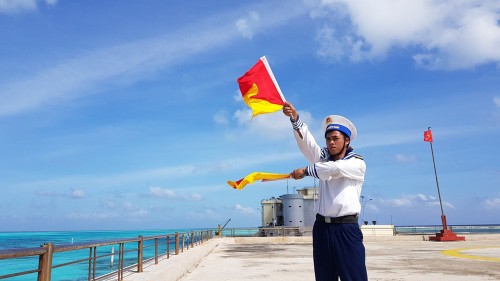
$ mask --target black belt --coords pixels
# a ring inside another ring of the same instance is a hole
[[[340,224],[358,223],[358,215],[349,215],[338,217],[326,217],[319,214],[316,214],[316,220],[327,223]]]

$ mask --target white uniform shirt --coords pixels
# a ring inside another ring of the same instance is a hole
[[[359,214],[361,210],[360,197],[366,169],[366,165],[362,157],[351,152],[342,159],[335,161],[329,161],[330,153],[326,147],[322,148],[319,146],[305,124],[299,118],[293,124],[295,137],[298,145],[301,151],[311,165],[307,167],[308,174],[319,179],[319,200],[318,213],[323,216],[332,217]]]

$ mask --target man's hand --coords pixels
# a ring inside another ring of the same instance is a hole
[[[305,166],[304,168],[300,168],[293,171],[292,170],[291,176],[296,180],[304,178],[306,175],[305,170],[306,170]]]
[[[291,121],[295,122],[297,119],[298,118],[298,114],[296,110],[293,105],[289,102],[288,101],[284,103],[283,111],[284,115],[290,117]]]

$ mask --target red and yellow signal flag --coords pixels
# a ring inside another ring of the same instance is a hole
[[[426,131],[424,131],[424,141],[427,142],[433,142],[433,138],[431,130],[430,129]]]
[[[251,184],[255,181],[261,180],[264,181],[269,181],[285,179],[290,178],[290,174],[281,174],[262,172],[255,172],[251,173],[245,177],[235,182],[231,181],[226,182],[235,189],[240,190],[244,188],[247,184]]]
[[[266,57],[262,56],[259,60],[253,67],[237,80],[244,101],[252,110],[253,114],[252,118],[260,114],[270,113],[278,111],[282,109],[286,100],[285,99],[268,63]]]

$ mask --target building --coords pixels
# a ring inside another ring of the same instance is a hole
[[[294,227],[312,227],[315,220],[316,209],[315,204],[318,197],[318,188],[312,187],[306,187],[308,188],[298,189],[296,194],[284,194],[278,197],[273,197],[269,199],[264,199],[261,201],[262,211],[262,227],[273,227],[277,226]]]
[[[316,205],[318,197],[318,188],[313,187],[310,187],[297,190],[297,194],[284,194],[278,197],[273,197],[269,199],[264,199],[261,201],[262,211],[262,224],[258,236],[279,236],[284,235],[289,236],[293,235],[300,236],[311,235],[311,230],[316,218]],[[394,225],[376,225],[376,221],[373,221],[373,225],[369,225],[367,220],[360,227],[362,232],[365,237],[370,236],[391,236],[395,235],[395,230]],[[363,206],[367,202],[370,200],[362,202]]]

